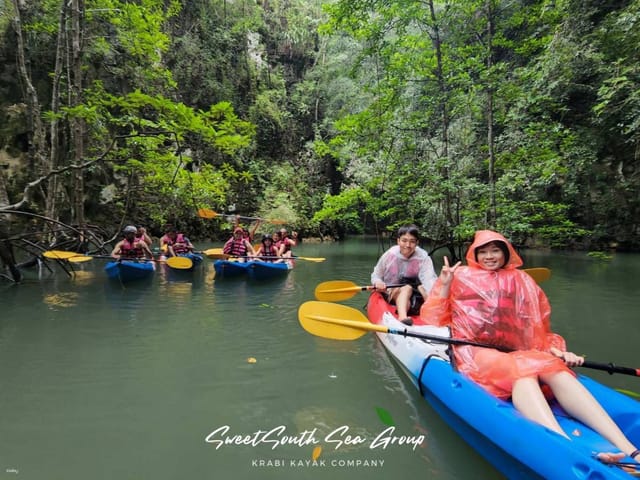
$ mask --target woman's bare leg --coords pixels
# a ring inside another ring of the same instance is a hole
[[[547,400],[544,396],[541,389],[537,378],[533,377],[520,378],[514,382],[512,393],[512,400],[515,408],[527,418],[538,423],[563,436],[569,438],[567,434],[562,429],[552,411]]]
[[[567,372],[561,372],[540,377],[551,388],[559,404],[573,417],[592,428],[616,446],[623,452],[628,454],[636,450],[635,446],[631,443],[609,415],[599,403],[591,394],[574,376]]]

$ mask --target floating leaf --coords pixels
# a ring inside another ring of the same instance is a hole
[[[381,421],[385,424],[389,426],[394,426],[394,422],[392,418],[390,413],[384,409],[380,407],[376,407],[376,411]]]
[[[315,462],[320,456],[322,451],[322,447],[321,446],[317,446],[313,449],[312,456],[312,460]]]

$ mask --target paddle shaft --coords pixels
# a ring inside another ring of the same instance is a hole
[[[382,328],[378,331],[394,334],[413,337],[439,342],[447,343],[455,345],[466,345],[486,348],[490,348],[505,352],[510,352],[515,350],[494,345],[460,339],[450,338],[408,331],[407,329],[393,329],[378,325],[373,325]],[[586,360],[578,367],[604,371],[610,374],[618,373],[633,376],[640,376],[640,369],[636,369],[628,367],[618,366],[612,363],[600,363],[587,360]]]
[[[511,350],[488,344],[453,338],[427,334],[419,332],[412,331],[405,329],[395,329],[380,325],[368,323],[364,323],[360,321],[355,320],[337,319],[330,317],[311,315],[306,316],[311,319],[343,326],[370,331],[399,335],[433,341],[436,342],[447,343],[457,345],[467,345],[480,347],[497,349],[503,351],[511,351]]]
[[[415,332],[411,332],[404,329],[399,330],[382,327],[387,329],[388,333],[421,338],[438,342],[443,342],[458,345],[466,345],[486,348],[490,348],[505,352],[510,352],[515,350],[494,345],[460,339],[441,337]],[[582,364],[577,366],[585,368],[604,371],[610,374],[618,373],[633,376],[640,376],[640,369],[636,369],[628,367],[618,366],[612,363],[599,363],[588,360],[584,360]]]
[[[198,208],[198,214],[201,218],[212,219],[218,217],[222,217],[226,220],[229,221],[237,219],[250,220],[257,220],[263,222],[267,222],[273,224],[285,224],[286,222],[280,219],[265,219],[260,217],[256,217],[244,216],[232,214],[221,214],[207,208]]]
[[[515,350],[494,345],[452,338],[442,337],[414,332],[407,331],[406,329],[400,330],[391,329],[382,327],[387,329],[387,333],[420,338],[429,340],[457,345],[466,345],[486,348],[490,348],[505,352],[510,352]],[[604,371],[610,374],[618,373],[633,376],[640,376],[640,369],[636,369],[628,367],[618,366],[612,363],[601,363],[585,360],[582,364],[577,366],[585,368]]]
[[[242,255],[234,255],[222,253],[218,251],[212,251],[218,249],[211,249],[205,253],[209,258],[213,258],[222,260],[226,260],[230,258],[239,258],[259,260],[260,259],[272,259],[272,258],[285,260],[294,259],[305,260],[313,262],[322,262],[326,259],[322,257],[310,257],[298,256],[294,255],[289,257],[271,256],[262,255],[258,256]]]
[[[318,329],[319,324],[308,325],[308,320],[330,324],[340,327],[344,327],[344,331],[362,330],[363,334],[368,331],[399,335],[455,345],[463,345],[494,349],[505,352],[515,351],[509,348],[469,340],[438,336],[404,329],[395,329],[382,325],[370,323],[366,317],[356,309],[340,305],[342,312],[353,312],[353,317],[359,320],[354,320],[304,313],[300,319],[303,328],[311,333],[327,338],[346,339],[354,339],[356,336],[330,336],[336,332],[329,329]],[[618,366],[612,363],[600,363],[586,360],[578,367],[604,371],[610,374],[616,373],[640,377],[640,369]],[[305,302],[310,308],[321,306],[324,302]],[[334,309],[337,304],[325,304],[332,305]]]
[[[149,262],[166,263],[170,268],[184,270],[191,269],[193,266],[193,262],[190,258],[181,256],[175,256],[164,259],[158,259],[142,257],[138,258],[132,258],[126,257],[122,258],[118,258],[108,255],[86,255],[74,252],[62,251],[48,251],[43,254],[46,258],[50,258],[60,260],[65,260],[72,263],[80,263],[92,260],[96,258],[101,259],[108,259],[112,261]]]
[[[370,291],[375,289],[376,286],[370,285],[368,286],[358,286],[339,288],[327,289],[323,289],[321,293],[342,293],[366,291]],[[403,286],[407,284],[390,284],[386,285],[386,289],[394,288],[398,288]]]
[[[599,363],[585,360],[581,366],[581,367],[604,371],[610,374],[618,373],[633,376],[640,376],[640,369],[630,368],[631,367],[618,366],[613,363]]]

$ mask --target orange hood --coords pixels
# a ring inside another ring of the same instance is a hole
[[[508,270],[515,269],[523,265],[523,262],[521,258],[517,253],[511,243],[502,235],[496,232],[489,230],[478,230],[475,234],[474,240],[473,242],[467,251],[466,256],[467,264],[472,267],[477,268],[482,268],[475,259],[475,250],[479,247],[491,242],[501,242],[505,244],[509,252],[509,259],[503,268]]]

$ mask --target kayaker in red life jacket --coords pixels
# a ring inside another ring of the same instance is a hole
[[[275,263],[280,263],[284,261],[281,257],[278,256],[278,251],[274,244],[272,236],[264,234],[262,238],[260,248],[256,251],[255,255],[258,260]]]
[[[276,246],[278,249],[278,255],[282,257],[291,258],[293,254],[292,251],[292,247],[295,247],[297,244],[297,232],[293,231],[292,233],[292,237],[289,237],[286,228],[281,228],[279,232],[280,236],[280,240]]]
[[[126,226],[123,230],[123,234],[124,238],[116,244],[111,254],[111,256],[117,259],[136,258],[152,258],[153,255],[148,245],[142,240],[136,240],[137,227],[133,226]]]
[[[240,220],[242,216],[236,215],[234,225],[234,229],[240,227],[243,231],[243,237],[250,242],[254,242],[255,234],[261,223],[261,219],[256,219],[256,220],[251,227],[251,230],[248,229],[242,226]]]
[[[242,227],[235,227],[232,237],[224,244],[223,249],[224,253],[238,258],[239,261],[246,261],[248,256],[255,256],[254,250],[250,242],[244,237],[244,233]]]
[[[414,225],[407,225],[399,228],[397,234],[397,244],[387,250],[379,259],[371,275],[371,282],[377,291],[382,292],[388,302],[396,305],[398,317],[403,323],[411,324],[410,310],[416,310],[412,313],[416,314],[437,278],[431,258],[425,250],[418,246],[420,237],[418,228]],[[386,289],[388,284],[406,284],[400,287]],[[418,292],[413,292],[415,286]]]
[[[447,256],[439,277],[421,309],[420,323],[441,326],[450,326],[452,337],[514,349],[510,352],[466,345],[453,347],[457,369],[493,394],[504,399],[511,397],[514,407],[526,417],[569,439],[569,435],[559,425],[547,401],[547,396],[554,396],[562,408],[575,418],[592,428],[620,449],[624,453],[598,453],[597,458],[606,464],[618,462],[628,455],[636,461],[640,460],[640,451],[633,445],[589,391],[579,382],[570,367],[582,365],[584,358],[566,350],[565,339],[551,331],[550,324],[551,309],[545,293],[526,272],[518,269],[523,263],[513,246],[501,234],[487,230],[477,231],[466,256],[468,266],[461,266],[461,261],[450,267]]]
[[[164,253],[169,257],[175,256],[193,251],[194,247],[188,238],[183,233],[179,233],[175,228],[170,227],[161,239],[161,245],[165,251]]]

